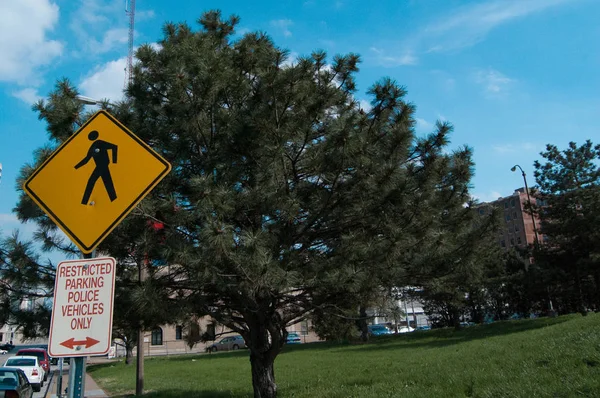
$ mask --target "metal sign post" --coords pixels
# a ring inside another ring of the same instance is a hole
[[[86,361],[86,357],[75,357],[71,358],[67,394],[67,398],[84,398],[85,387]]]
[[[58,398],[62,398],[62,393],[63,369],[64,360],[63,358],[59,358],[58,362],[59,372],[59,376],[57,379],[57,390],[56,388],[57,396]]]
[[[84,398],[85,388],[86,362],[86,357],[72,357],[70,363],[68,386],[67,392],[68,394],[68,398]],[[95,250],[91,254],[83,254],[83,259],[91,259],[95,257]]]

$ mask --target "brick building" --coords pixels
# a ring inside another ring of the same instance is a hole
[[[524,188],[518,188],[512,195],[505,197],[501,197],[494,201],[483,203],[477,207],[478,212],[482,215],[488,214],[492,207],[500,208],[502,215],[502,225],[498,233],[498,243],[506,250],[513,248],[524,248],[534,245],[537,233],[539,242],[543,242],[543,237],[540,233],[540,219],[534,214],[535,224],[534,230],[534,222],[528,210],[528,195]],[[531,197],[532,202],[536,201],[535,197]]]

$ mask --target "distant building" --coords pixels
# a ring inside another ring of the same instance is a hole
[[[400,309],[403,314],[400,319],[395,319],[389,314],[382,313],[381,309],[371,308],[367,309],[367,314],[373,318],[369,323],[376,324],[387,324],[394,328],[397,320],[397,327],[406,327],[407,325],[413,328],[424,326],[430,326],[431,322],[428,315],[425,313],[423,304],[418,298],[418,294],[423,289],[415,287],[394,288],[398,300],[394,300],[394,304]],[[408,291],[413,294],[402,294]]]
[[[518,188],[512,195],[505,197],[501,197],[494,201],[482,203],[477,207],[477,211],[482,215],[489,214],[492,207],[496,207],[502,211],[502,225],[498,233],[498,242],[503,249],[507,250],[514,248],[525,248],[535,243],[535,234],[533,222],[531,215],[528,210],[528,197],[524,188]],[[540,219],[534,214],[539,243],[543,242],[543,238],[540,232]],[[532,202],[535,204],[538,199],[531,197]]]
[[[29,339],[24,339],[21,327],[17,326],[10,318],[8,322],[0,327],[0,343],[11,343],[15,345],[24,345],[47,344],[47,338]],[[49,298],[37,297],[34,298],[30,297],[24,297],[17,304],[20,310],[28,311],[32,311],[34,307],[40,305],[47,306],[51,303]],[[35,293],[41,293],[43,290],[39,290]]]
[[[199,342],[191,348],[186,345],[185,338],[186,328],[182,325],[161,325],[144,333],[144,349],[145,355],[165,355],[206,352],[206,346],[213,345],[213,340],[205,343]],[[288,332],[294,332],[298,334],[304,343],[320,341],[319,337],[314,332],[310,321],[301,321],[287,328]],[[214,341],[218,341],[228,336],[238,335],[231,331],[224,326],[211,321],[210,317],[204,317],[199,320],[200,329],[204,331],[209,331],[217,336]],[[125,355],[123,347],[117,347],[117,356]]]

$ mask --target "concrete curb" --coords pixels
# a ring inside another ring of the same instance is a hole
[[[46,398],[53,384],[55,371],[52,371],[50,374],[48,379],[46,383],[45,391],[43,397],[44,398]]]

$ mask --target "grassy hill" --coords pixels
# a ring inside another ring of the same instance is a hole
[[[571,315],[558,318],[500,322],[488,325],[471,327],[460,331],[445,329],[378,338],[367,344],[343,344],[320,343],[286,347],[275,363],[275,373],[281,397],[499,397],[600,397],[600,314],[591,314],[586,317]],[[145,364],[146,376],[145,384],[150,397],[252,397],[252,391],[248,351],[228,353],[148,359]],[[126,396],[135,389],[135,365],[129,366],[120,363],[90,367],[88,372],[106,391],[116,396]]]

